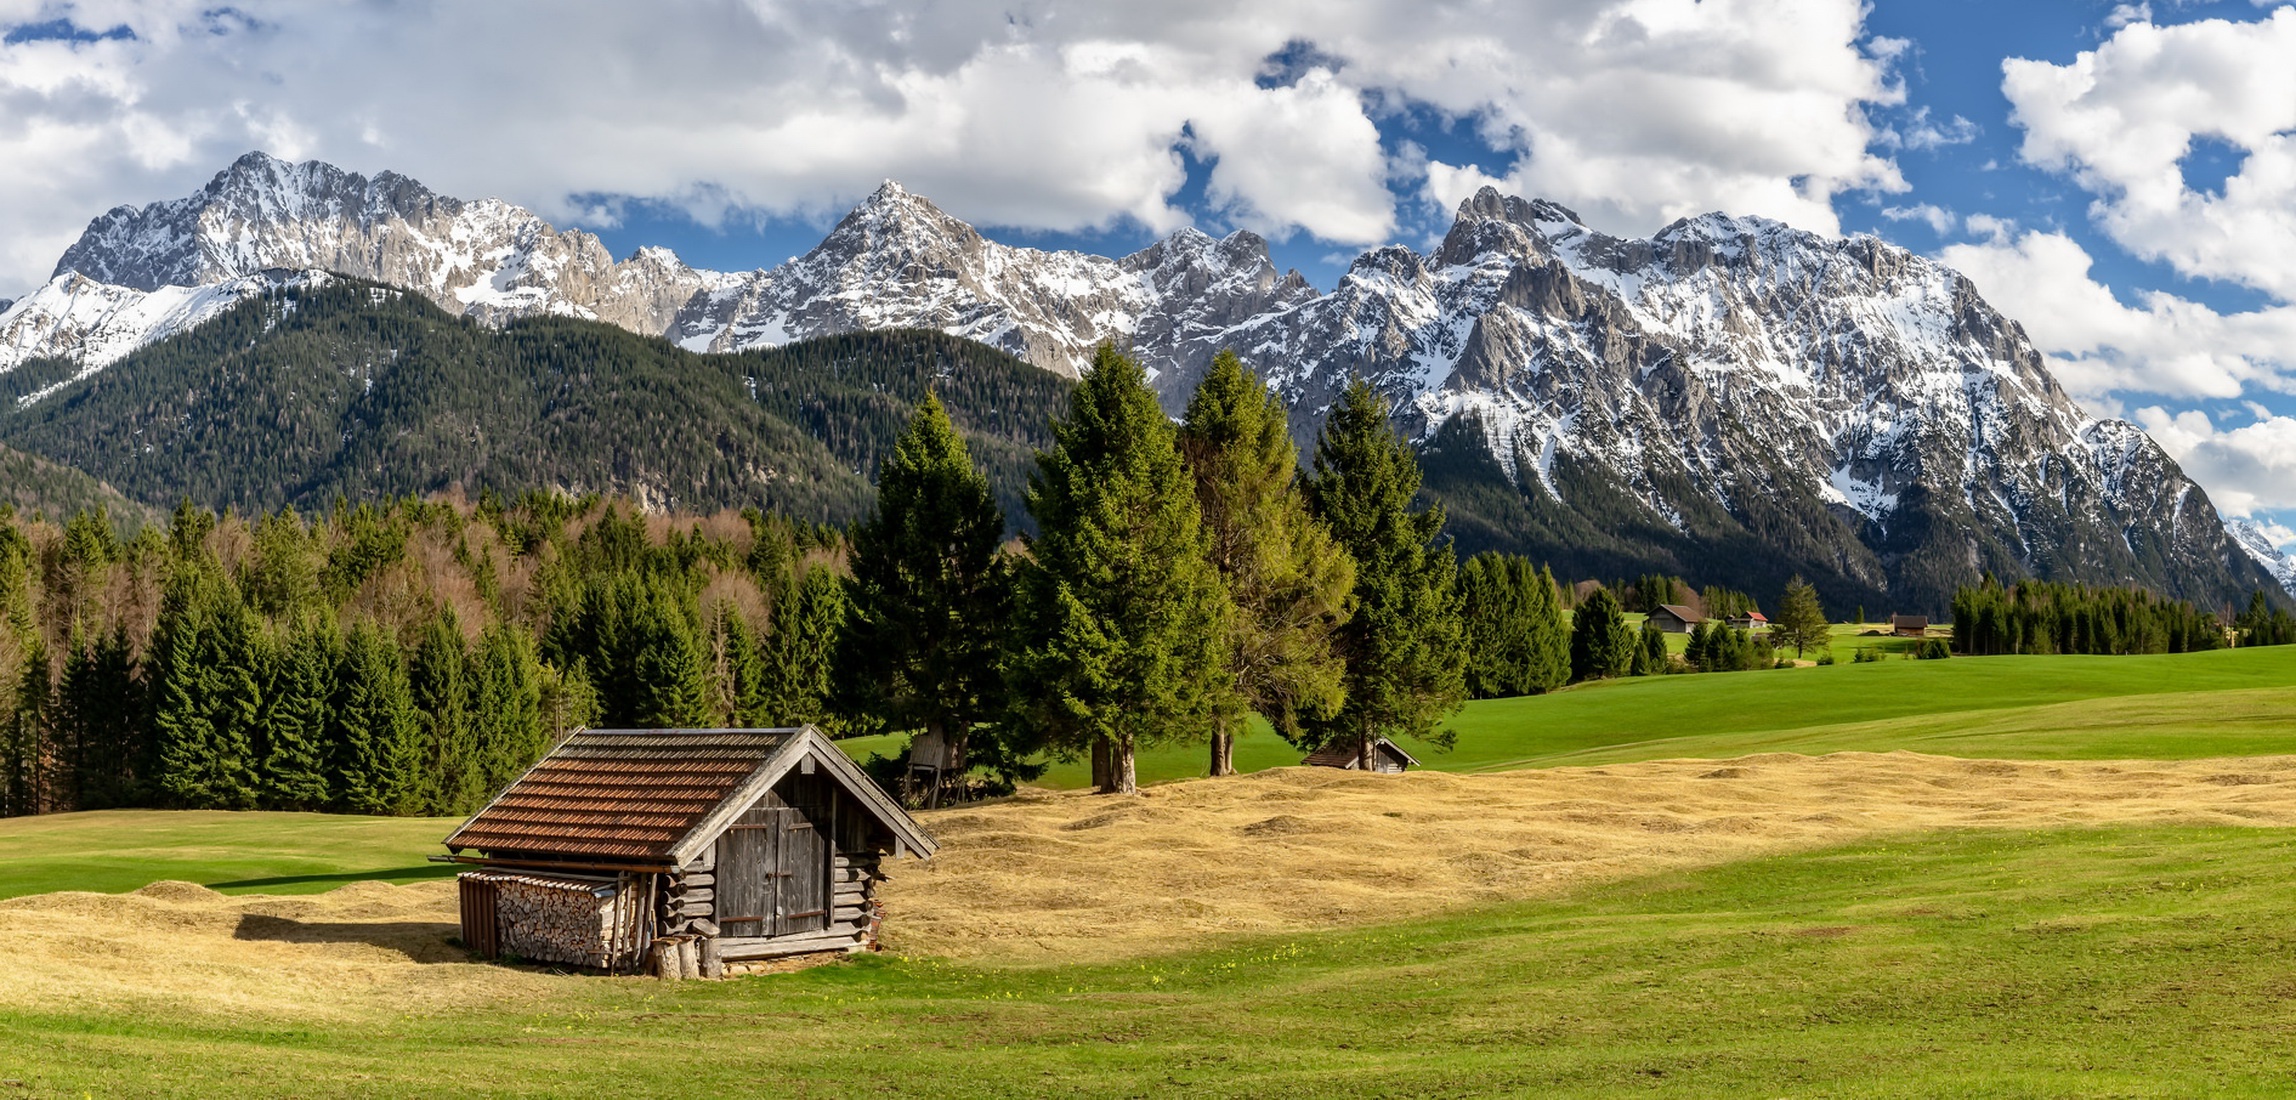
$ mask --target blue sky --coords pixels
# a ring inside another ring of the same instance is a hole
[[[2222,509],[2279,524],[2277,537],[2296,544],[2296,86],[2296,9],[2286,0],[1993,2],[1932,0],[1174,0],[939,0],[929,5],[806,0],[505,0],[474,6],[354,0],[0,0],[0,298],[30,288],[95,212],[188,192],[246,149],[411,175],[450,195],[501,197],[598,233],[617,254],[661,244],[705,268],[766,267],[807,250],[851,203],[890,177],[1007,243],[1124,254],[1180,226],[1261,231],[1279,263],[1328,288],[1363,248],[1394,241],[1423,248],[1447,227],[1450,207],[1483,182],[1571,206],[1604,231],[1638,235],[1708,209],[1773,217],[1823,233],[1870,233],[1961,267],[2052,356],[2058,376],[2094,411],[2139,421],[2205,484]]]

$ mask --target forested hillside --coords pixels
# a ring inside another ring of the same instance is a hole
[[[868,476],[928,385],[939,393],[1012,516],[1028,460],[1070,383],[983,346],[937,333],[898,331],[852,334],[735,355],[703,355],[603,324],[544,317],[493,329],[444,313],[420,297],[375,284],[339,280],[249,300],[209,324],[149,347],[83,380],[62,360],[34,361],[0,378],[0,441],[106,480],[134,499],[165,508],[181,500],[251,513],[445,490],[520,492],[535,487],[626,495],[653,509],[757,508],[818,521],[842,521],[860,514],[870,499]]]
[[[64,517],[87,511],[109,514],[114,522],[132,528],[153,520],[162,513],[130,498],[83,471],[0,445],[0,503],[20,513]]]

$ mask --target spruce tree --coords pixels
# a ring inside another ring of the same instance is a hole
[[[474,659],[473,751],[480,770],[479,790],[489,794],[507,786],[552,747],[552,734],[543,712],[542,673],[533,643],[523,630],[497,622],[482,632]]]
[[[835,654],[848,610],[843,581],[832,568],[817,566],[806,570],[774,605],[771,628],[759,645],[763,673],[761,693],[763,712],[773,715],[772,725],[816,724],[836,729],[839,725],[830,702],[836,682]]]
[[[1786,586],[1777,616],[1771,623],[1770,637],[1774,645],[1793,645],[1799,658],[1809,648],[1825,648],[1830,642],[1830,629],[1827,617],[1818,599],[1815,588],[1796,574]]]
[[[480,761],[475,750],[468,651],[452,608],[445,608],[429,620],[416,647],[409,669],[410,691],[422,730],[426,763],[419,799],[431,815],[448,815],[474,812],[491,791],[484,791]]]
[[[1374,742],[1384,736],[1443,740],[1436,728],[1465,698],[1462,638],[1454,550],[1441,536],[1444,519],[1440,505],[1413,510],[1422,477],[1414,451],[1389,425],[1387,403],[1362,379],[1354,380],[1331,411],[1318,440],[1308,495],[1311,507],[1355,563],[1355,611],[1340,633],[1339,649],[1346,663],[1345,703],[1336,714],[1309,722],[1304,732],[1307,743],[1350,745],[1368,771]]]
[[[263,669],[267,659],[260,630],[251,613],[219,581],[212,557],[180,564],[164,595],[154,638],[155,695],[153,724],[159,759],[157,786],[171,805],[197,809],[247,809],[256,806],[261,791],[257,769]]]
[[[4,726],[0,726],[0,769],[4,769],[4,777],[0,777],[0,815],[19,816],[41,813],[46,809],[44,759],[54,716],[52,678],[46,643],[34,634],[23,650],[15,684],[2,686],[14,697]]]
[[[1015,610],[1016,644],[1008,662],[1008,690],[1021,727],[1062,755],[1093,754],[1099,789],[1106,793],[1136,792],[1135,749],[1152,741],[1200,735],[1212,725],[1212,712],[1230,692],[1226,618],[1230,611],[1219,573],[1206,558],[1207,544],[1193,483],[1175,445],[1175,437],[1138,363],[1103,343],[1082,383],[1072,392],[1068,415],[1053,426],[1054,448],[1039,453],[1025,501],[1040,529],[1020,570]]]
[[[1668,656],[1665,632],[1653,621],[1646,619],[1642,625],[1638,640],[1638,652],[1634,661],[1636,675],[1657,675],[1665,673],[1668,662]]]
[[[624,627],[628,648],[623,674],[628,693],[620,700],[629,725],[640,728],[700,728],[712,724],[708,669],[696,625],[689,616],[686,601],[666,582],[650,582],[634,587]]]
[[[936,395],[928,394],[879,468],[877,509],[851,531],[850,606],[837,656],[847,688],[840,708],[850,713],[872,713],[897,730],[922,730],[927,746],[938,746],[939,760],[932,761],[945,781],[961,776],[972,766],[972,738],[1004,705],[1000,646],[1011,609],[1011,578],[998,553],[1005,522],[986,478],[973,461]],[[995,744],[989,754],[1010,774],[1020,763]],[[939,789],[927,795],[928,804],[938,804]]]
[[[338,666],[331,741],[334,752],[333,792],[340,808],[348,812],[379,815],[408,814],[419,808],[424,759],[420,729],[408,684],[403,654],[396,640],[378,624],[364,620],[349,629]]]
[[[1571,648],[1572,674],[1574,682],[1619,676],[1629,671],[1634,647],[1633,637],[1625,623],[1621,604],[1608,588],[1597,588],[1578,608],[1574,615]]]
[[[1345,663],[1336,651],[1338,632],[1353,614],[1354,563],[1310,513],[1298,482],[1298,458],[1282,403],[1228,351],[1218,353],[1191,401],[1179,433],[1179,448],[1193,475],[1212,562],[1222,575],[1234,610],[1229,617],[1228,662],[1232,693],[1215,707],[1209,775],[1233,775],[1232,747],[1247,712],[1258,712],[1289,738],[1298,738],[1300,716],[1333,714],[1344,699]]]
[[[314,614],[298,622],[273,649],[274,668],[265,719],[265,749],[261,772],[264,805],[277,810],[324,810],[333,802],[329,784],[329,713],[340,655],[337,632]]]

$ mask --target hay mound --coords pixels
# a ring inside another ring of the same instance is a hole
[[[1805,756],[1771,752],[1728,761],[1671,761],[1460,776],[1428,771],[1389,777],[1306,767],[1158,786],[1133,799],[1042,792],[1008,802],[922,815],[943,846],[930,863],[889,863],[887,948],[955,957],[1053,960],[1178,949],[1235,934],[1268,934],[1419,916],[1446,909],[1554,894],[1582,883],[1916,829],[2162,822],[2296,825],[2296,757],[2206,761],[2028,762],[1959,759],[1898,752]]]

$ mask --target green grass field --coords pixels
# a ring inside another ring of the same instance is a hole
[[[0,1011],[0,1074],[32,1095],[690,1096],[1538,1096],[1831,1097],[2277,1096],[2296,1091],[2295,837],[2277,830],[2151,827],[2041,832],[1970,832],[1900,838],[1610,884],[1562,901],[1520,904],[1387,927],[1240,943],[1139,963],[983,969],[881,957],[795,974],[668,987],[642,979],[565,978],[554,996],[489,1011],[385,1012],[301,1019],[130,1015],[82,1004]]]
[[[1577,686],[1543,696],[1469,702],[1449,724],[1459,737],[1451,752],[1409,741],[1405,744],[1428,768],[1471,772],[1540,765],[1736,755],[1765,751],[1915,751],[1992,758],[2183,758],[2296,752],[2296,645],[2192,654],[2127,657],[2002,657],[1907,660],[1735,673],[1634,678]],[[1143,782],[1202,776],[1207,749],[1190,744],[1150,747],[1137,760]],[[1234,759],[1243,772],[1298,763],[1300,755],[1261,723],[1238,741]],[[1044,783],[1071,789],[1088,783],[1088,770],[1080,761],[1055,764]],[[857,738],[843,743],[856,756],[899,750],[904,737]],[[1874,645],[1902,640],[1865,638]]]
[[[288,813],[122,810],[0,819],[0,898],[69,889],[124,893],[163,878],[195,882],[228,893],[298,894],[327,891],[351,881],[372,880],[399,883],[449,876],[459,868],[424,862],[427,856],[446,852],[439,843],[458,821]]]

